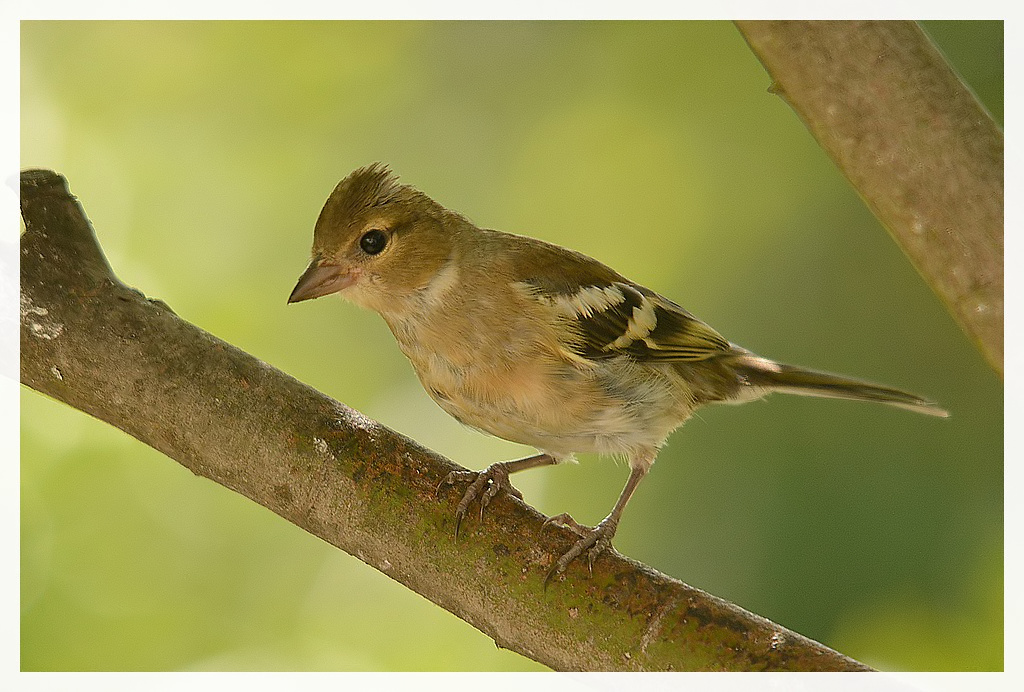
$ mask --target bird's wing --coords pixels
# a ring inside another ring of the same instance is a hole
[[[511,275],[528,278],[515,282],[532,297],[554,308],[557,314],[570,322],[573,340],[565,345],[576,354],[591,359],[603,359],[625,354],[639,361],[700,361],[731,351],[734,347],[712,328],[675,303],[627,279],[602,263],[578,252],[526,237],[516,236],[514,247],[520,252],[509,252],[504,256],[512,263]]]
[[[573,342],[566,344],[570,350],[587,358],[605,358],[625,354],[644,361],[704,360],[730,351],[733,347],[716,331],[670,300],[638,285],[598,261],[584,255],[535,241],[529,256],[529,268],[522,267],[520,275],[530,276],[519,285],[533,297],[553,307],[560,316],[570,321]]]
[[[546,299],[574,322],[579,339],[575,349],[586,358],[604,358],[626,354],[639,361],[700,361],[727,352],[731,349],[730,343],[713,329],[676,304],[649,290],[628,282],[614,282],[604,285],[588,285],[571,294],[547,294]]]

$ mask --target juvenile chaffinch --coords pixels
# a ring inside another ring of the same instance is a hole
[[[471,481],[456,511],[457,526],[477,496],[482,508],[502,489],[522,498],[508,480],[508,473],[569,460],[578,451],[624,456],[631,473],[612,511],[594,528],[580,527],[565,514],[548,520],[572,526],[581,537],[548,572],[548,580],[586,550],[590,561],[610,544],[623,510],[669,434],[705,403],[751,401],[775,392],[880,402],[935,416],[949,415],[933,403],[903,391],[849,378],[777,363],[731,343],[680,306],[583,254],[532,238],[481,228],[412,187],[400,184],[387,167],[378,163],[356,170],[338,184],[321,211],[314,230],[312,260],[287,300],[292,303],[335,293],[381,314],[429,395],[445,411],[464,424],[502,438],[536,447],[540,453],[524,459],[492,464],[481,472],[455,472],[441,482]]]

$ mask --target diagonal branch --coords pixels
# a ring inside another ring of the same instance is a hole
[[[773,90],[788,102],[900,246],[991,366],[1002,375],[1003,361],[1003,133],[915,21],[739,21],[738,28],[773,79]]]
[[[111,272],[82,209],[62,177],[51,171],[33,170],[22,173],[22,213],[27,229],[21,239],[21,382],[115,426],[203,476],[239,492],[309,532],[355,556],[483,631],[499,645],[559,670],[867,670],[866,666],[738,607],[611,552],[597,558],[590,579],[584,566],[571,565],[565,578],[543,590],[543,579],[551,564],[576,538],[568,529],[542,528],[543,515],[503,493],[457,545],[453,538],[454,492],[435,497],[437,485],[456,465],[177,317],[168,307],[119,282]]]

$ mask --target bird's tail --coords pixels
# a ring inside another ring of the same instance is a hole
[[[932,402],[901,390],[848,377],[779,363],[751,354],[744,354],[736,359],[734,366],[737,372],[744,377],[749,385],[768,390],[803,395],[878,402],[937,417],[948,417],[949,413]]]

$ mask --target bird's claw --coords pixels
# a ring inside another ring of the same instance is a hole
[[[581,537],[586,536],[589,532],[593,530],[591,527],[580,524],[573,519],[568,513],[563,513],[546,518],[541,527],[542,528],[551,525],[568,528]]]
[[[442,486],[469,481],[470,484],[456,508],[456,518],[455,537],[458,538],[460,527],[471,503],[479,496],[480,506],[480,519],[482,520],[484,509],[497,494],[502,490],[519,499],[523,499],[522,493],[510,484],[508,471],[503,463],[496,463],[479,472],[467,471],[452,471],[442,480],[435,491],[435,495]]]
[[[593,562],[600,553],[611,547],[611,540],[615,533],[618,523],[607,518],[594,527],[590,528],[579,524],[567,514],[553,516],[545,521],[543,525],[552,524],[568,527],[581,537],[568,551],[559,558],[548,572],[544,581],[545,590],[551,580],[563,572],[570,563],[586,551],[588,568],[591,578],[593,573]]]

